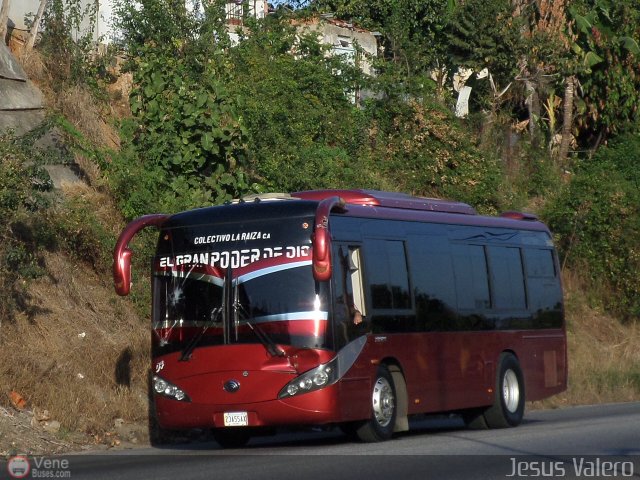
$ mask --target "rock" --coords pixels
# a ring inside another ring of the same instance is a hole
[[[45,422],[43,426],[44,430],[48,432],[53,434],[58,433],[61,427],[61,425],[58,421],[52,420],[53,421],[49,421]]]
[[[34,418],[39,422],[43,422],[47,421],[51,419],[50,412],[46,409],[41,409],[37,407],[35,407],[33,412],[34,414]]]

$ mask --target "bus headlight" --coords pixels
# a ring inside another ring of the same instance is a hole
[[[367,336],[361,336],[343,347],[332,360],[302,374],[289,382],[279,393],[278,398],[282,399],[314,391],[336,383],[353,365],[365,346],[367,340]]]
[[[189,402],[191,401],[184,391],[179,388],[156,375],[154,375],[153,380],[153,388],[155,393],[180,401],[184,401]]]
[[[284,398],[314,391],[337,382],[338,378],[336,374],[337,370],[334,365],[337,364],[337,357],[326,364],[323,364],[297,377],[286,385],[279,393],[278,398]]]

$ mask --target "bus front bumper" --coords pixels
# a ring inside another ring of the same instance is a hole
[[[160,427],[166,429],[213,428],[221,428],[229,425],[225,423],[225,413],[244,414],[234,418],[246,418],[246,426],[251,427],[298,425],[321,425],[339,421],[340,415],[337,384],[323,389],[291,397],[260,402],[231,404],[195,403],[174,400],[160,395],[155,396],[156,417]]]

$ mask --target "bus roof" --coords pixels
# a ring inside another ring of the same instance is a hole
[[[321,190],[297,192],[291,194],[292,197],[310,200],[322,200],[329,197],[336,196],[344,199],[345,203],[356,205],[378,206],[414,210],[422,210],[471,215],[477,215],[476,210],[468,204],[464,203],[432,198],[420,197],[415,197],[404,193],[357,189],[349,190],[330,189],[326,190]]]
[[[349,216],[362,216],[370,218],[383,218],[413,221],[431,221],[442,223],[491,226],[496,227],[548,231],[547,227],[533,214],[511,211],[505,212],[499,216],[489,216],[479,215],[473,207],[465,203],[433,198],[413,196],[403,193],[361,189],[327,189],[289,193],[271,193],[246,196],[227,205],[206,207],[179,213],[172,215],[161,227],[168,228],[217,222],[249,221],[263,219],[267,216],[287,217],[314,214],[320,203],[330,199],[340,199],[340,204],[333,205],[331,209]],[[350,207],[345,210],[340,205]],[[235,206],[228,211],[227,206]]]
[[[393,218],[400,220],[417,221],[434,221],[438,223],[460,224],[545,231],[549,230],[534,214],[512,211],[505,212],[498,216],[487,216],[479,215],[473,207],[465,203],[433,198],[417,197],[402,193],[360,189],[329,189],[291,193],[290,197],[306,200],[314,200],[320,202],[329,198],[341,198],[345,204],[354,207],[349,209],[351,215],[358,216]],[[385,215],[376,207],[390,208]],[[374,207],[377,213],[367,212],[367,207]]]

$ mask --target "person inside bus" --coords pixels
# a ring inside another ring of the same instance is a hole
[[[351,298],[351,311],[350,311],[352,319],[352,323],[355,325],[359,325],[363,322],[363,318],[362,314]]]

